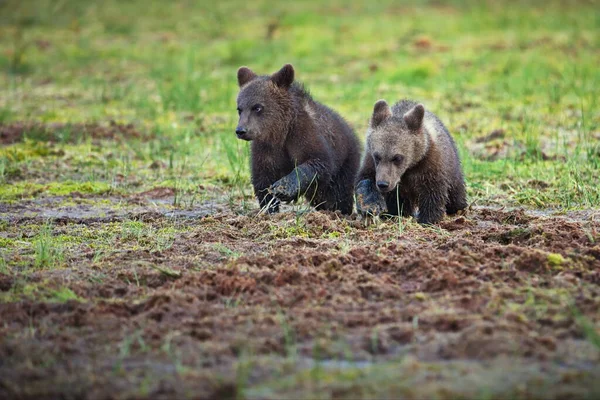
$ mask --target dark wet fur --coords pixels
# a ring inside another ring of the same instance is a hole
[[[307,90],[300,84],[295,82],[288,86],[275,84],[277,73],[271,76],[259,76],[255,77],[242,86],[238,99],[238,105],[260,101],[265,104],[265,112],[261,120],[256,123],[260,131],[259,136],[252,139],[251,150],[252,183],[261,208],[269,205],[269,212],[279,211],[279,200],[288,201],[296,197],[298,192],[306,197],[314,208],[328,210],[338,210],[346,214],[352,213],[354,180],[360,163],[360,144],[352,129],[342,117],[330,108],[314,100]],[[299,183],[297,178],[305,180]]]

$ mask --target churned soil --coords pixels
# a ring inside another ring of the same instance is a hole
[[[98,260],[94,256],[95,236],[69,246],[59,267],[34,269],[32,255],[21,249],[7,252],[7,264],[21,262],[13,272],[0,275],[0,293],[15,293],[15,300],[0,303],[0,398],[240,398],[400,396],[416,398],[443,397],[592,398],[600,393],[600,345],[596,328],[600,322],[600,224],[595,215],[536,215],[519,210],[476,208],[461,216],[447,218],[436,227],[421,227],[409,219],[368,222],[358,217],[321,212],[242,215],[222,210],[211,215],[173,216],[158,211],[131,215],[157,233],[173,227],[177,232],[168,246],[151,250],[115,239],[113,250]],[[57,218],[51,226],[54,236],[103,231],[107,225],[121,222],[92,217],[69,220]],[[24,212],[5,205],[3,238],[17,238],[18,230],[10,226]],[[51,294],[69,289],[74,299],[59,301]]]

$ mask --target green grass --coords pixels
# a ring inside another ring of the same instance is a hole
[[[11,273],[9,269],[3,253],[0,253],[0,273],[7,274]]]
[[[89,180],[91,184],[106,185],[126,191],[173,181],[177,187],[191,188],[212,181],[228,187],[232,203],[253,202],[249,181],[247,144],[234,139],[236,68],[246,64],[261,73],[271,73],[287,61],[296,65],[297,77],[309,87],[315,98],[335,108],[350,121],[363,138],[373,102],[381,97],[391,101],[406,97],[421,100],[444,120],[458,141],[469,186],[469,196],[479,204],[508,204],[544,208],[588,208],[600,201],[598,126],[598,68],[599,23],[594,2],[541,2],[513,3],[509,6],[469,1],[442,4],[414,1],[400,6],[392,2],[311,2],[292,5],[267,2],[212,4],[201,2],[172,3],[131,1],[126,4],[112,0],[101,3],[67,0],[61,2],[9,0],[2,6],[14,12],[3,14],[0,30],[0,121],[72,122],[133,122],[139,131],[155,134],[153,140],[91,145],[89,139],[78,145],[57,144],[45,152],[15,160],[7,155],[28,152],[44,136],[28,133],[30,142],[4,147],[0,159],[0,199],[21,199],[22,194],[6,184],[33,184],[30,172],[42,170],[35,183]],[[506,137],[477,147],[473,140],[501,128]],[[50,176],[44,172],[50,163],[63,162],[64,175]],[[497,159],[489,159],[486,144],[503,148]],[[163,162],[167,169],[151,170],[152,161]],[[55,146],[65,149],[66,155],[54,154]],[[546,183],[543,188],[531,186],[533,180]],[[56,194],[36,192],[25,197]]]
[[[46,268],[58,267],[64,260],[64,251],[62,245],[57,241],[52,232],[52,228],[50,225],[46,225],[41,228],[40,232],[33,243],[35,255],[34,260],[34,267],[41,269]]]
[[[63,287],[63,288],[58,289],[51,292],[51,301],[60,302],[60,303],[68,301],[73,300],[81,301],[82,299],[74,293],[71,289]]]
[[[49,287],[49,284],[46,280],[39,283],[28,283],[22,277],[20,280],[9,291],[1,292],[0,295],[0,303],[4,303],[17,302],[25,300],[31,300],[43,302],[58,303],[62,303],[73,300],[80,302],[84,302],[85,300],[77,295],[72,289],[63,286],[55,287]]]
[[[175,237],[178,232],[176,228],[172,227],[162,228],[158,229],[149,224],[139,221],[133,221],[130,220],[118,223],[113,226],[114,231],[114,239],[106,241],[98,241],[98,244],[102,244],[110,246],[114,244],[113,240],[118,238],[123,245],[128,245],[138,249],[146,249],[152,251],[163,251],[169,249],[173,244]]]

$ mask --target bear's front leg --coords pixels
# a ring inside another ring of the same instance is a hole
[[[419,209],[417,221],[421,224],[428,225],[434,224],[440,221],[443,217],[445,213],[445,206],[448,199],[442,193],[436,192],[431,192],[426,194],[422,194],[419,198],[418,205]]]
[[[269,188],[269,192],[281,201],[288,202],[296,200],[307,192],[310,186],[317,184],[318,173],[318,169],[314,166],[308,163],[306,163],[297,167],[289,174],[272,184]]]
[[[403,197],[398,193],[398,189],[386,194],[385,199],[387,207],[387,213],[391,216],[396,216],[409,217],[413,215],[414,208],[409,198]]]
[[[386,210],[386,205],[383,197],[375,187],[374,182],[370,179],[364,179],[358,183],[355,189],[357,210],[359,214],[377,216]]]

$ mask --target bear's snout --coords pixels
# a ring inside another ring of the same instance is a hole
[[[390,187],[390,183],[388,181],[382,180],[378,180],[376,183],[378,190],[384,192],[388,191]]]
[[[245,127],[239,126],[237,127],[236,128],[236,134],[239,139],[243,139],[247,140],[246,134],[247,136],[248,131]]]

